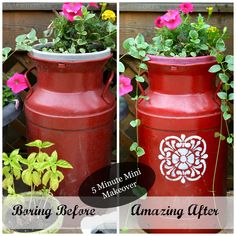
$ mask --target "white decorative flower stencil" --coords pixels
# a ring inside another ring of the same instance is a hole
[[[184,184],[187,181],[195,181],[201,178],[204,174],[206,170],[206,160],[208,156],[206,153],[207,146],[205,140],[199,136],[196,135],[187,137],[182,133],[180,137],[174,136],[169,136],[162,140],[159,148],[161,154],[157,157],[161,160],[160,169],[161,173],[165,176],[165,178],[171,181],[180,181]]]

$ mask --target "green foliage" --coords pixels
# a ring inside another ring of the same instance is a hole
[[[200,13],[195,21],[191,21],[190,15],[186,15],[182,15],[182,24],[176,28],[172,30],[170,30],[165,26],[161,28],[156,28],[156,36],[152,40],[152,44],[150,44],[151,49],[149,53],[155,55],[167,56],[174,57],[192,57],[208,55],[215,55],[219,52],[225,51],[225,45],[224,40],[227,28],[221,30],[216,27],[209,25],[208,23]]]
[[[3,107],[14,101],[16,98],[12,91],[9,87],[5,86],[3,86],[2,95],[2,100],[3,98],[2,103]]]
[[[49,30],[45,32],[45,36],[51,35],[53,32],[53,47],[42,49],[45,51],[61,53],[83,53],[100,51],[105,49],[109,47],[114,49],[116,45],[116,25],[109,21],[105,21],[100,18],[102,17],[88,11],[86,7],[83,7],[83,16],[76,16],[74,22],[68,21],[63,15],[59,15],[54,19],[50,29],[50,35]]]
[[[233,134],[229,132],[228,125],[228,123],[232,121],[233,116],[233,112],[232,108],[233,106],[232,102],[234,98],[233,87],[234,89],[233,77],[234,59],[232,55],[222,56],[224,55],[220,53],[216,55],[217,61],[220,64],[214,65],[209,69],[209,72],[214,73],[218,76],[222,84],[221,89],[222,90],[216,94],[219,98],[221,102],[221,109],[227,128],[228,134],[227,139],[223,134],[217,133],[216,132],[215,137],[219,137],[222,140],[226,140],[229,144],[233,145]],[[222,43],[220,47],[224,48],[224,44],[221,42]]]
[[[58,160],[58,155],[56,151],[53,151],[50,155],[42,151],[42,150],[55,145],[52,143],[47,141],[43,142],[40,140],[36,140],[25,145],[27,146],[39,148],[39,152],[31,152],[27,158],[23,158],[19,153],[19,149],[13,150],[9,156],[5,153],[3,153],[3,188],[7,190],[9,194],[15,194],[14,179],[22,179],[23,183],[31,187],[31,191],[35,191],[35,187],[41,186],[43,191],[47,190],[49,194],[51,190],[55,192],[58,188],[60,183],[64,178],[64,176],[62,172],[58,170],[58,167],[63,168],[73,168],[71,164],[64,160]]]

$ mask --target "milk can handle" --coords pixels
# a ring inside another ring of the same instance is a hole
[[[24,75],[25,76],[26,82],[29,88],[28,96],[30,96],[32,94],[33,90],[31,85],[29,81],[27,75],[28,77],[28,75],[32,70],[36,69],[36,66],[33,66],[33,67],[26,71]]]
[[[116,72],[112,71],[108,80],[106,84],[102,93],[102,97],[105,102],[109,104],[110,104],[110,102],[106,100],[105,95],[109,89],[109,87],[113,79],[115,73]]]
[[[221,102],[217,94],[218,94],[218,93],[221,89],[222,85],[222,81],[220,81],[217,87],[215,94],[215,101],[219,104],[217,105],[221,105]]]

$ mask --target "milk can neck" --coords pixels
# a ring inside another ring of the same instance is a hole
[[[148,71],[149,85],[151,90],[157,92],[169,94],[183,94],[198,93],[202,93],[210,91],[214,91],[215,85],[215,75],[208,72],[210,66],[214,64],[213,60],[212,62],[200,63],[186,65],[182,65],[167,63],[161,63],[154,61],[150,61],[148,64]]]
[[[50,91],[61,92],[79,92],[99,89],[102,85],[103,74],[104,68],[106,61],[90,63],[54,63],[38,62],[36,63],[37,71],[37,77],[38,81],[37,86]]]

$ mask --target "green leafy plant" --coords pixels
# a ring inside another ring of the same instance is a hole
[[[92,11],[88,10],[90,4],[84,5],[81,3],[64,3],[61,14],[55,12],[56,17],[44,32],[44,38],[38,38],[35,28],[33,29],[27,34],[23,34],[16,37],[16,50],[22,50],[31,51],[36,43],[39,43],[44,45],[49,41],[48,38],[50,38],[52,44],[49,44],[42,48],[42,51],[61,53],[83,53],[100,51],[109,48],[115,49],[116,43],[116,35],[115,14],[112,10],[106,10],[106,5],[102,5],[100,14],[96,14]],[[74,11],[74,7],[76,7],[76,13],[72,16],[67,14]],[[99,8],[98,4],[95,8]]]
[[[58,189],[60,183],[64,178],[64,174],[57,168],[73,168],[70,163],[64,160],[58,159],[57,151],[53,151],[50,155],[43,151],[55,144],[47,141],[43,142],[40,140],[36,140],[26,144],[26,146],[38,149],[38,152],[31,152],[27,158],[23,158],[20,154],[18,149],[13,150],[9,155],[3,152],[3,181],[2,183],[3,189],[7,190],[9,195],[16,195],[15,186],[15,180],[21,179],[23,183],[30,187],[32,193],[36,190],[36,186],[38,192],[42,192],[46,194],[50,194]]]
[[[217,94],[220,100],[221,104],[221,109],[223,117],[225,121],[225,123],[227,131],[227,136],[226,138],[221,129],[220,132],[215,132],[215,137],[219,137],[222,141],[226,139],[227,143],[233,145],[233,140],[234,136],[232,132],[230,131],[229,127],[229,123],[232,122],[233,116],[233,103],[234,95],[233,91],[234,87],[233,75],[234,65],[234,59],[232,55],[227,55],[225,56],[221,54],[217,54],[216,56],[217,62],[218,64],[213,65],[209,70],[209,72],[214,73],[216,73],[218,77],[220,80],[221,89]]]

